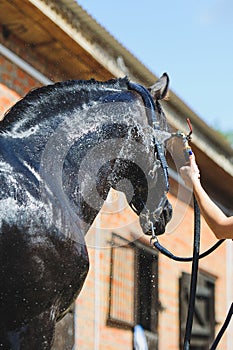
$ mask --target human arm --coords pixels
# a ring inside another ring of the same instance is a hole
[[[190,165],[182,167],[180,170],[181,175],[187,185],[192,185],[194,193],[200,208],[201,213],[209,226],[215,235],[219,239],[226,239],[228,238],[233,239],[233,216],[227,217],[222,211],[210,198],[206,192],[203,188],[200,181],[200,173],[198,167],[196,163],[194,153],[190,157]]]

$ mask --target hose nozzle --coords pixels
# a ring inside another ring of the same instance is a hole
[[[191,142],[191,138],[192,132],[193,132],[191,123],[189,118],[186,119],[186,120],[188,124],[190,132],[189,130],[189,132],[185,137],[183,141],[184,145],[184,154],[186,161],[190,161],[189,160],[190,155],[192,155],[192,150],[189,144],[190,140]]]
[[[177,132],[172,134],[172,137],[176,137],[181,138],[183,143],[183,147],[185,159],[188,163],[190,155],[192,155],[192,150],[189,144],[189,143],[191,140],[191,136],[193,131],[191,123],[188,117],[186,120],[189,127],[189,132],[190,133],[186,134],[178,130]]]

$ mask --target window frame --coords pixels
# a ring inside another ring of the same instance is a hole
[[[198,276],[196,297],[194,314],[192,330],[191,343],[190,350],[200,350],[209,349],[209,347],[212,343],[214,339],[215,335],[215,327],[216,323],[215,316],[215,300],[216,278],[206,272],[200,270]],[[179,281],[179,322],[180,344],[181,348],[183,341],[187,316],[188,304],[191,274],[183,271]]]
[[[158,252],[151,247],[145,245],[140,242],[135,242],[135,256],[136,254],[135,261],[135,277],[138,273],[138,267],[140,267],[139,262],[139,257],[140,251],[145,251],[146,255],[151,257],[151,260],[155,259],[155,263],[151,267],[151,272],[154,277],[154,282],[150,282],[155,284],[156,288],[153,294],[152,289],[150,294],[152,298],[150,308],[151,313],[155,313],[154,318],[151,314],[151,320],[150,329],[144,328],[144,330],[148,332],[157,334],[158,330],[158,317],[160,308],[159,297],[159,286],[158,263]],[[136,324],[140,324],[140,317],[138,314],[140,309],[138,304],[140,303],[139,296],[140,285],[137,283],[135,290],[135,304],[134,308],[137,312],[137,317],[135,320]],[[153,290],[153,286],[151,286]]]
[[[107,325],[113,327],[132,330],[135,325],[138,324],[139,318],[138,312],[140,299],[139,298],[140,287],[138,283],[140,281],[137,277],[138,273],[139,257],[140,252],[144,252],[148,257],[151,257],[151,261],[154,260],[153,266],[151,266],[152,273],[154,276],[154,282],[156,289],[151,294],[153,298],[152,302],[153,306],[153,310],[150,312],[154,313],[154,317],[151,317],[151,322],[150,329],[145,329],[145,332],[150,339],[152,335],[158,338],[158,321],[160,308],[159,297],[159,287],[158,285],[159,281],[158,270],[159,256],[157,251],[151,247],[146,245],[139,241],[130,242],[130,241],[126,239],[115,233],[112,233],[112,237],[110,242],[111,246],[110,269],[109,296],[109,304],[107,318]],[[122,320],[114,318],[111,313],[112,307],[112,297],[113,285],[112,285],[114,277],[113,275],[114,263],[114,258],[113,249],[127,249],[129,248],[134,250],[134,269],[133,273],[134,283],[134,292],[133,315],[134,315],[133,322],[126,322]],[[116,245],[116,240],[120,240],[125,244],[123,248]]]
[[[109,292],[109,302],[107,320],[107,324],[108,326],[120,328],[125,329],[131,329],[134,325],[134,320],[131,324],[131,322],[127,322],[112,316],[112,309],[113,307],[112,302],[113,298],[112,297],[113,283],[114,277],[113,273],[114,265],[114,249],[134,249],[134,244],[126,239],[115,233],[112,233],[111,246],[110,267],[110,271]],[[125,244],[119,247],[116,243],[115,239],[117,239],[125,243]]]

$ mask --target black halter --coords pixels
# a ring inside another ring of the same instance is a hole
[[[128,84],[130,90],[136,91],[136,92],[140,94],[143,100],[144,104],[146,108],[146,113],[149,125],[158,130],[158,119],[156,115],[156,109],[154,101],[152,97],[149,92],[144,86],[130,82]],[[164,153],[164,147],[162,143],[155,140],[155,138],[154,137],[154,142],[155,152],[157,155],[158,160],[160,161],[164,176],[165,180],[165,184],[166,194],[169,190],[168,166]]]

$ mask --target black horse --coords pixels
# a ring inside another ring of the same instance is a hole
[[[0,349],[27,350],[35,349],[42,350],[51,349],[55,324],[65,313],[80,291],[88,272],[89,262],[84,236],[101,208],[111,187],[125,192],[129,204],[139,216],[143,231],[150,234],[151,227],[158,234],[163,233],[166,225],[171,217],[171,207],[166,197],[168,189],[167,169],[164,154],[161,130],[166,130],[166,120],[159,101],[166,93],[168,86],[168,78],[166,74],[149,90],[125,79],[114,79],[106,82],[88,81],[68,81],[40,88],[32,91],[12,107],[0,124],[0,301]]]

